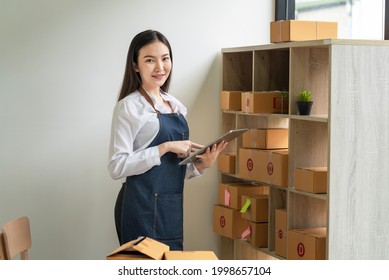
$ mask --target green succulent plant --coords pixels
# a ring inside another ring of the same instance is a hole
[[[303,90],[299,91],[297,95],[298,99],[298,101],[307,102],[313,101],[312,100],[312,92],[308,90]]]

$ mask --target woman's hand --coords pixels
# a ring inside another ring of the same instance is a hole
[[[202,159],[201,160],[196,162],[195,165],[197,169],[201,172],[207,168],[211,167],[214,163],[218,156],[221,151],[223,151],[226,146],[227,146],[228,142],[221,141],[219,144],[215,144],[210,148],[207,149],[205,153],[196,156],[196,158]]]
[[[172,152],[176,154],[181,158],[185,158],[189,156],[190,154],[198,149],[203,148],[204,146],[193,142],[189,140],[185,140],[181,141],[171,141],[163,143],[159,145],[158,144],[159,151],[161,158],[165,153],[170,152]]]

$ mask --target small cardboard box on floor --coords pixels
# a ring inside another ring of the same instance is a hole
[[[275,21],[270,23],[270,42],[275,43],[280,42],[303,41],[307,40],[328,39],[336,39],[338,34],[337,26],[337,22],[308,21],[300,20],[283,20],[281,21]]]
[[[299,167],[295,169],[294,185],[295,189],[312,193],[327,193],[327,167],[319,167],[299,168]]]
[[[276,209],[275,212],[275,254],[285,258],[287,257],[286,253],[287,247],[287,214],[286,209]]]
[[[220,105],[221,109],[227,110],[240,111],[241,109],[241,92],[239,91],[222,91],[220,95]]]
[[[222,172],[230,174],[235,174],[236,154],[237,153],[231,152],[227,153],[220,153],[218,157],[218,169],[221,173]]]
[[[250,149],[240,148],[239,153],[239,175],[241,178],[253,180],[269,184],[280,186],[288,186],[288,150],[268,150]]]
[[[261,186],[245,183],[219,183],[218,188],[218,204],[229,207],[238,210],[240,210],[242,206],[241,201],[241,196],[244,194],[269,194],[269,186]]]
[[[297,229],[288,231],[287,246],[287,259],[294,260],[322,260],[326,259],[326,228],[325,227],[321,228],[317,228]]]
[[[243,232],[247,229],[248,225],[248,221],[242,218],[239,210],[234,209],[220,205],[214,205],[213,231],[219,235],[233,239],[240,239]]]
[[[142,237],[124,244],[109,254],[106,258],[108,260],[216,260],[218,259],[215,254],[211,251],[171,251],[168,245],[164,244],[153,239],[148,237]]]
[[[267,149],[288,149],[288,129],[278,128],[269,128],[267,129],[250,129],[244,133],[243,132],[242,139],[242,148]]]
[[[281,91],[262,91],[260,92],[242,92],[241,97],[241,110],[246,113],[271,114],[278,114],[287,113],[287,107],[285,108]]]

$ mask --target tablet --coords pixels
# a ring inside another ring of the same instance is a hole
[[[212,147],[214,144],[218,144],[222,141],[228,142],[232,140],[242,134],[248,130],[248,128],[243,128],[245,129],[241,129],[231,130],[229,131],[223,135],[202,148],[197,150],[188,157],[183,160],[178,164],[182,165],[190,163],[195,162],[200,159],[195,157],[205,152],[206,151],[208,147]]]

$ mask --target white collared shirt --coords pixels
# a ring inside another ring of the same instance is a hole
[[[121,179],[125,181],[126,177],[129,176],[141,174],[149,170],[154,166],[161,164],[159,153],[158,146],[148,147],[149,145],[157,135],[160,129],[159,120],[156,113],[152,107],[140,93],[138,90],[119,101],[117,103],[114,109],[112,122],[108,169],[111,177],[114,179]],[[187,113],[187,109],[183,104],[170,94],[165,93],[161,94],[162,98],[170,103],[174,113],[181,114],[185,117]],[[188,164],[186,171],[186,178],[190,178],[202,175],[197,169],[194,164]],[[163,105],[156,103],[152,95],[149,95],[153,102],[156,109],[161,113],[171,113]]]

